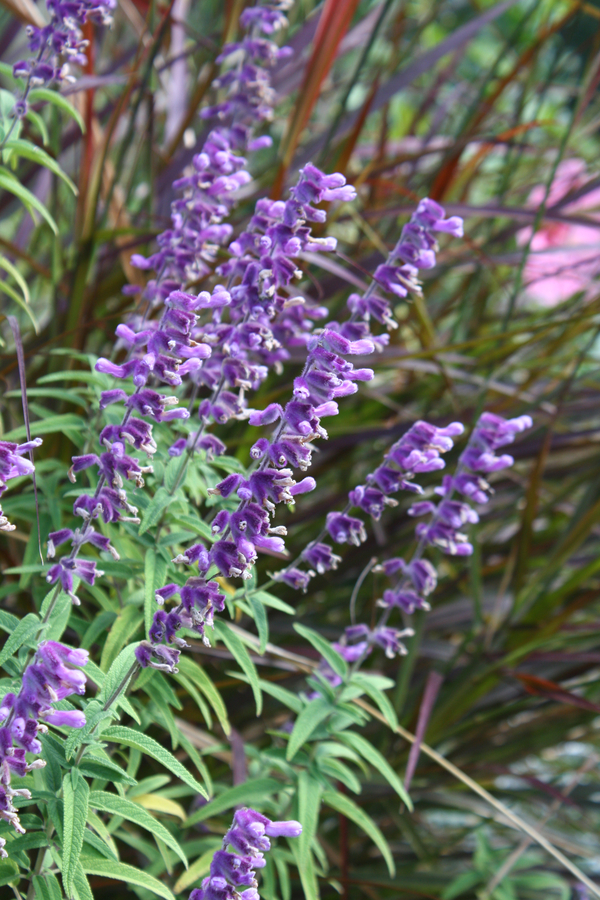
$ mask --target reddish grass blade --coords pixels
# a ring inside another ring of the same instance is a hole
[[[535,694],[554,700],[559,703],[579,707],[596,713],[600,712],[600,706],[563,688],[562,686],[546,679],[529,674],[513,672],[513,676],[521,682],[528,693]]]
[[[420,55],[410,64],[393,76],[378,89],[371,105],[371,113],[380,109],[398,93],[410,85],[416,78],[432,69],[444,56],[461,48],[479,32],[483,27],[496,19],[514,5],[518,0],[504,0],[457,29],[443,41]],[[361,114],[361,110],[353,112],[342,118],[336,131],[337,135],[343,135],[352,130]],[[324,135],[310,144],[299,160],[299,166],[320,152],[326,140]]]
[[[318,99],[322,85],[336,58],[340,43],[347,32],[358,4],[358,0],[326,0],[316,31],[311,56],[307,64],[297,103],[288,126],[280,168],[275,182],[273,195],[280,196],[287,169],[291,162],[303,130]]]

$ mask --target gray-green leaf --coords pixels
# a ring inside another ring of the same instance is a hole
[[[346,677],[348,671],[346,662],[341,655],[333,648],[329,642],[314,630],[300,624],[294,624],[294,629],[314,646],[329,664],[336,674],[342,678]]]
[[[326,791],[322,798],[323,802],[357,824],[373,841],[379,849],[387,865],[391,878],[395,873],[395,866],[389,846],[384,836],[371,817],[366,814],[356,803],[346,796],[338,792]]]
[[[62,856],[63,862],[62,875],[65,892],[69,898],[72,893],[74,877],[83,844],[84,831],[87,819],[88,809],[89,788],[85,780],[75,768],[65,775],[63,786],[64,813],[63,818],[63,851]]]
[[[205,789],[169,751],[152,738],[145,734],[123,726],[111,726],[103,731],[102,736],[103,740],[108,740],[118,744],[123,744],[137,749],[160,762],[174,775],[178,777],[185,783],[203,796],[208,799],[208,795]]]
[[[92,808],[119,816],[140,826],[156,836],[175,852],[187,868],[188,864],[186,857],[179,844],[165,826],[140,805],[132,801],[104,791],[93,791],[90,795],[89,804]]]
[[[288,761],[292,760],[297,751],[310,736],[322,721],[336,709],[325,698],[317,698],[309,703],[298,716],[291,734],[286,753],[286,757]]]

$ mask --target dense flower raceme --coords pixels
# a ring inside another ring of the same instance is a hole
[[[8,481],[19,476],[28,475],[34,473],[34,465],[30,460],[23,457],[24,454],[28,453],[42,444],[42,438],[37,438],[29,442],[19,445],[15,443],[0,440],[0,498],[6,490]],[[0,505],[0,531],[13,531],[15,528],[4,515]]]
[[[383,463],[372,473],[367,476],[366,484],[358,486],[348,493],[348,503],[343,511],[328,513],[326,521],[326,530],[335,543],[359,545],[368,537],[363,520],[349,513],[354,507],[368,513],[373,519],[378,520],[386,506],[396,506],[397,502],[391,495],[402,489],[421,494],[423,489],[413,480],[415,475],[444,468],[445,464],[440,454],[448,452],[453,446],[453,438],[463,432],[463,426],[459,423],[452,423],[444,428],[440,428],[418,420],[385,454]],[[327,570],[336,568],[340,560],[329,545],[322,542],[321,536],[307,545],[300,558],[311,567],[307,570],[300,570],[293,565],[276,574],[276,578],[296,588],[306,589],[315,572],[322,574]]]
[[[443,476],[442,485],[434,490],[443,499],[437,505],[431,501],[417,501],[408,511],[413,516],[431,515],[428,522],[418,524],[415,530],[419,543],[411,561],[406,563],[400,558],[387,560],[380,568],[389,576],[401,575],[394,587],[384,592],[379,604],[388,610],[397,607],[409,614],[418,609],[429,609],[426,598],[435,588],[437,580],[435,569],[429,561],[420,558],[426,546],[436,547],[449,555],[466,556],[472,554],[473,548],[463,530],[464,526],[477,523],[480,517],[470,503],[486,504],[492,491],[484,476],[514,465],[513,457],[507,454],[496,454],[496,450],[514,441],[515,435],[531,427],[532,419],[526,415],[508,420],[487,412],[480,417],[462,454],[455,474]],[[464,499],[452,499],[455,493],[461,494]]]
[[[252,137],[257,128],[272,118],[275,99],[267,70],[279,59],[292,53],[288,47],[281,48],[260,33],[268,34],[288,23],[282,11],[292,3],[274,1],[244,10],[239,23],[250,31],[239,43],[226,45],[218,61],[231,63],[231,68],[215,81],[215,87],[225,89],[228,96],[222,103],[204,110],[201,114],[205,119],[216,118],[221,121],[209,134],[200,152],[194,156],[189,170],[174,182],[173,188],[182,195],[171,205],[171,226],[157,237],[159,250],[148,258],[135,253],[132,257],[133,266],[156,274],[145,286],[143,296],[151,307],[160,306],[170,292],[211,273],[218,247],[231,239],[232,227],[224,222],[235,206],[239,189],[251,180],[243,153],[271,145],[269,136]],[[126,292],[137,293],[137,286],[129,286]]]
[[[484,476],[511,466],[515,460],[508,454],[497,455],[495,451],[514,440],[515,435],[532,426],[532,419],[526,415],[508,420],[490,413],[484,413],[478,421],[465,450],[461,454],[455,475],[446,475],[435,492],[443,498],[437,505],[429,501],[419,501],[410,508],[409,514],[418,516],[430,513],[429,523],[417,525],[416,532],[419,542],[414,554],[408,562],[399,557],[389,559],[374,568],[373,572],[382,572],[395,582],[376,603],[384,611],[373,629],[362,623],[347,627],[341,640],[332,645],[348,662],[357,668],[375,646],[381,647],[389,658],[407,653],[401,639],[414,634],[410,628],[397,629],[388,625],[388,620],[394,609],[405,615],[430,608],[426,599],[437,587],[437,573],[433,563],[421,557],[427,546],[437,547],[449,555],[469,556],[473,549],[462,529],[465,525],[477,523],[479,519],[477,512],[467,502],[451,499],[455,491],[471,502],[482,504],[488,503],[491,489]],[[452,442],[449,435],[442,433],[434,437],[435,427],[418,422],[387,454],[385,463],[366,480],[378,482],[376,477],[392,458],[403,469],[407,450],[413,452],[415,432],[432,435],[432,441],[442,453],[451,448]],[[341,679],[323,658],[319,666],[319,674],[335,687],[341,683]],[[462,432],[462,426],[455,422],[450,428],[453,435]],[[323,556],[329,545],[318,544]],[[443,460],[440,464],[421,471],[443,468]]]
[[[49,551],[52,556],[56,546],[71,539],[73,552],[50,568],[46,579],[53,583],[58,580],[76,601],[73,586],[74,575],[92,584],[98,572],[93,561],[77,559],[80,548],[87,541],[102,550],[113,551],[107,539],[94,530],[91,521],[101,515],[106,523],[125,518],[135,521],[137,510],[127,501],[124,478],[143,486],[143,474],[153,470],[125,452],[128,444],[151,455],[156,448],[149,419],[160,422],[189,418],[189,411],[183,407],[171,408],[178,398],[166,396],[147,386],[151,378],[175,387],[185,375],[219,390],[199,406],[203,426],[212,419],[220,423],[245,414],[244,391],[258,386],[269,371],[265,365],[253,362],[250,354],[265,347],[268,354],[278,345],[268,322],[286,309],[287,297],[282,291],[297,271],[293,258],[305,247],[314,245],[331,249],[335,244],[314,240],[304,222],[320,218],[320,211],[310,204],[325,200],[350,199],[356,194],[341,175],[326,176],[313,166],[306,166],[288,202],[275,204],[267,211],[265,203],[251,224],[257,234],[248,232],[241,236],[249,251],[240,259],[235,257],[228,275],[231,280],[242,274],[242,283],[228,292],[221,286],[197,296],[178,290],[171,292],[164,301],[165,310],[160,320],[136,333],[127,325],[119,325],[116,334],[134,350],[136,355],[121,365],[101,358],[95,366],[99,371],[133,383],[134,391],[130,396],[120,387],[102,393],[100,408],[119,402],[126,408],[121,425],[107,425],[99,436],[105,452],[74,457],[70,474],[73,481],[77,473],[93,465],[101,475],[94,496],[84,494],[75,501],[74,512],[84,518],[85,527],[75,532],[65,529],[50,535]],[[222,452],[224,445],[212,435],[194,435],[194,447],[209,452]],[[210,339],[216,343],[217,355],[215,365],[204,370],[211,353]],[[197,327],[198,315],[203,312],[211,313],[214,321]],[[230,321],[222,324],[220,317],[225,307],[232,307]],[[170,449],[173,456],[184,448],[178,442]],[[249,253],[253,241],[257,243],[255,257]],[[223,390],[224,385],[238,392]]]
[[[222,849],[215,852],[210,867],[210,875],[203,880],[201,888],[196,888],[191,892],[189,900],[259,900],[257,886],[256,869],[264,867],[266,863],[264,855],[271,847],[270,838],[279,837],[298,837],[302,831],[302,827],[298,821],[272,821],[263,815],[249,808],[243,808],[236,811],[232,825],[224,837]]]
[[[85,693],[86,675],[78,668],[87,665],[88,651],[79,649],[73,649],[51,640],[40,643],[32,661],[23,672],[21,689],[17,695],[10,693],[6,694],[0,703],[0,819],[7,821],[19,832],[24,832],[12,801],[15,796],[30,797],[29,791],[25,789],[12,789],[11,784],[11,775],[24,776],[27,772],[45,766],[45,760],[39,759],[26,763],[26,752],[39,755],[43,749],[37,735],[47,732],[47,724],[79,728],[85,726],[85,715],[79,710],[55,710],[52,705],[73,694]],[[0,855],[7,856],[3,848],[5,841],[0,838]]]
[[[357,382],[372,379],[373,371],[367,368],[356,368],[345,356],[373,354],[377,339],[370,335],[369,319],[372,313],[367,304],[361,308],[350,298],[352,314],[349,322],[341,326],[336,323],[307,338],[307,358],[302,375],[294,380],[293,396],[284,409],[278,404],[270,404],[265,410],[252,412],[248,421],[257,426],[277,423],[271,439],[258,438],[250,453],[259,466],[248,478],[234,473],[222,481],[212,492],[226,498],[236,493],[240,502],[236,511],[221,510],[214,519],[212,529],[219,538],[209,551],[197,544],[176,560],[198,565],[199,575],[192,578],[194,596],[199,598],[194,608],[195,629],[204,635],[204,623],[217,607],[213,598],[219,596],[218,585],[206,578],[211,567],[224,577],[247,577],[260,549],[280,553],[284,551],[285,528],[271,526],[270,518],[279,502],[293,503],[295,495],[315,489],[315,480],[308,477],[296,483],[293,469],[306,470],[310,465],[314,439],[328,437],[320,420],[338,412],[337,399],[357,391]],[[351,199],[352,188],[344,184],[341,176],[325,176],[312,166],[307,166],[283,213],[284,221],[288,209],[294,227],[300,215],[305,220],[324,215],[311,204],[324,199]],[[183,601],[169,616],[192,615],[191,609],[185,608],[180,587],[171,583],[156,598],[161,602],[179,593]],[[419,221],[426,222],[417,226],[424,235],[429,235],[431,223],[443,222],[444,211],[434,203],[436,217],[426,218],[420,203]],[[154,642],[138,650],[139,664],[164,666],[164,660],[153,657]],[[305,587],[311,574],[290,567],[282,578],[298,587]],[[154,636],[173,641],[175,632],[166,626],[162,609],[156,615]],[[313,547],[313,555],[322,554],[317,563],[322,567],[336,559],[332,554],[327,555],[326,544]],[[283,232],[292,248],[282,246],[284,253],[296,246],[298,236]],[[363,298],[366,304],[375,293],[371,289]],[[377,310],[381,310],[386,301],[379,297]],[[430,456],[439,458],[439,451],[427,450]],[[210,411],[205,404],[200,413],[207,416]],[[415,462],[416,458],[407,463],[406,473]],[[272,259],[267,261],[273,272],[275,268]]]
[[[216,271],[229,282],[231,302],[226,308],[215,310],[212,321],[198,326],[193,336],[211,345],[212,353],[202,366],[189,374],[194,383],[212,390],[212,397],[201,403],[199,412],[203,429],[210,421],[223,425],[230,418],[243,416],[246,408],[245,391],[258,389],[272,367],[278,368],[289,355],[288,347],[306,344],[312,327],[312,319],[326,314],[326,309],[304,306],[304,296],[292,296],[292,282],[302,275],[296,261],[304,250],[335,250],[336,240],[313,238],[308,221],[324,222],[327,214],[314,206],[324,201],[350,201],[357,196],[342,174],[326,175],[312,165],[307,165],[301,171],[287,201],[259,200],[247,230],[230,244],[231,259]],[[186,443],[183,438],[170,449],[173,456],[183,452]],[[197,439],[194,434],[188,438],[188,445]]]
[[[30,87],[47,84],[53,81],[74,81],[69,64],[86,65],[85,50],[88,42],[83,39],[82,26],[88,21],[95,21],[105,25],[110,25],[112,21],[112,13],[118,3],[114,0],[46,0],[46,6],[51,20],[43,27],[27,26],[29,49],[33,55],[28,59],[18,61],[13,67],[14,77],[26,77]],[[20,118],[27,112],[26,97],[17,103],[16,112]]]

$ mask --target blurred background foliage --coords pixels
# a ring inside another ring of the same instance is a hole
[[[377,464],[381,453],[419,417],[440,424],[460,418],[468,427],[483,408],[508,416],[530,413],[535,428],[514,447],[517,465],[494,483],[496,494],[472,538],[477,551],[469,562],[442,556],[437,562],[443,576],[430,613],[415,616],[416,635],[405,660],[376,662],[396,684],[390,695],[402,725],[414,732],[420,720],[430,745],[510,807],[594,879],[600,877],[600,646],[600,376],[600,167],[600,4],[594,0],[336,0],[335,4],[296,0],[285,39],[296,51],[274,71],[279,107],[271,128],[275,146],[258,154],[244,200],[235,212],[235,229],[242,229],[257,197],[272,191],[281,193],[308,159],[328,171],[341,170],[359,190],[358,202],[340,208],[330,230],[339,240],[337,259],[305,259],[311,294],[336,317],[343,316],[346,296],[363,284],[391,246],[419,197],[430,196],[465,218],[465,241],[444,240],[439,264],[424,281],[424,296],[398,308],[402,323],[378,361],[376,380],[343,403],[313,468],[320,488],[287,516],[293,553],[320,530],[326,511],[344,506],[346,492]],[[38,459],[42,534],[69,522],[72,497],[65,473],[70,456],[96,439],[95,405],[101,380],[89,371],[96,355],[111,355],[114,329],[133,302],[120,289],[142,277],[128,263],[131,252],[146,252],[168,221],[172,184],[207,134],[198,110],[209,101],[219,47],[235,33],[240,0],[120,0],[111,32],[89,28],[89,68],[66,95],[77,115],[47,104],[25,130],[77,183],[78,195],[36,162],[20,162],[23,182],[51,212],[59,232],[0,192],[0,248],[28,287],[4,271],[2,310],[18,316],[23,334],[32,432],[45,437]],[[388,838],[398,867],[393,880],[366,835],[335,813],[323,816],[319,840],[330,867],[321,884],[323,897],[492,898],[579,897],[576,880],[534,842],[527,845],[506,819],[433,761],[421,755],[411,785],[415,813],[401,809],[385,781],[365,781],[360,800]],[[406,514],[407,502],[386,513],[361,547],[347,551],[338,570],[313,581],[306,596],[281,587],[276,593],[296,608],[297,619],[335,640],[349,621],[349,598],[369,558],[410,554],[414,523]],[[226,651],[195,648],[225,698],[235,733],[236,782],[264,772],[261,754],[287,717],[270,697],[258,720],[248,687],[229,677]],[[1,538],[2,604],[22,613],[34,608],[37,537],[30,485],[24,481],[2,504],[18,530]],[[23,423],[13,337],[3,317],[1,428],[8,439]],[[0,56],[10,65],[22,56],[30,4],[3,0],[0,11]],[[399,774],[406,769],[409,744],[372,722],[368,736]],[[295,691],[304,688],[303,673],[268,654],[254,657],[262,676]],[[217,783],[232,784],[230,745],[215,725],[219,743],[202,751]],[[288,651],[305,653],[287,615],[272,610],[269,640]],[[296,363],[266,383],[254,405],[285,399],[302,360],[297,351]],[[253,430],[237,422],[226,431],[227,444],[246,466]],[[382,585],[371,575],[360,588],[356,608],[369,621]],[[198,743],[206,726],[196,705],[180,688],[181,713]],[[102,602],[98,592],[87,592],[87,605],[69,623],[81,639]],[[125,887],[95,878],[96,898],[126,896]],[[153,864],[140,841],[128,850],[135,865]],[[2,69],[2,86],[11,88],[10,66]],[[156,786],[167,801],[177,790]],[[329,17],[327,28],[317,29],[320,14]]]

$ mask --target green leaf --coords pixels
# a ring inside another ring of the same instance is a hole
[[[62,892],[58,881],[55,875],[51,873],[47,873],[43,875],[34,875],[32,878],[35,892],[36,900],[62,900]]]
[[[49,134],[42,116],[29,107],[25,116],[26,119],[33,123],[38,130],[44,146],[49,145]]]
[[[336,759],[332,758],[321,758],[318,763],[319,770],[329,777],[341,782],[352,791],[356,794],[360,794],[362,789],[360,781],[354,773],[347,766]]]
[[[269,631],[268,620],[265,608],[262,602],[255,595],[250,594],[248,598],[251,605],[260,641],[259,650],[259,655],[264,655],[269,638]]]
[[[35,88],[29,91],[28,99],[32,104],[41,101],[48,102],[62,110],[74,119],[84,134],[86,130],[84,120],[76,108],[60,93],[46,88]]]
[[[167,564],[164,558],[156,553],[152,548],[148,548],[145,557],[145,577],[144,590],[145,594],[144,611],[145,626],[146,638],[148,638],[150,628],[152,624],[153,618],[158,606],[155,596],[155,590],[163,586],[167,568]]]
[[[256,715],[259,716],[262,710],[262,697],[258,675],[255,666],[240,639],[229,627],[226,622],[220,619],[215,619],[214,626],[215,631],[218,636],[226,646],[247,677],[254,695],[256,706]]]
[[[0,654],[0,666],[15,653],[22,645],[31,641],[39,629],[41,624],[38,616],[32,613],[28,613],[24,618],[20,620],[13,632],[8,637]]]
[[[83,418],[71,413],[58,415],[38,420],[32,423],[32,437],[55,433],[62,433],[70,430],[81,433],[86,431],[86,424]],[[19,442],[27,438],[26,426],[20,426],[4,434],[2,438],[4,440]]]
[[[482,881],[482,877],[480,873],[476,871],[469,871],[457,876],[444,890],[441,896],[443,900],[452,900],[462,894],[469,890]]]
[[[16,304],[24,311],[32,323],[37,334],[38,331],[38,324],[30,308],[22,297],[6,280],[2,279],[0,282],[0,291],[1,291],[13,299]],[[0,256],[0,262],[3,260]]]
[[[352,800],[339,792],[327,791],[322,796],[323,803],[338,811],[359,826],[373,841],[379,849],[387,865],[391,878],[395,873],[395,867],[393,859],[388,843],[380,830],[373,820]]]
[[[262,691],[274,697],[298,715],[302,712],[304,705],[302,701],[298,695],[280,685],[260,679],[260,684]]]
[[[187,526],[195,533],[209,541],[214,541],[214,535],[213,535],[209,524],[203,521],[196,516],[184,514],[180,514],[173,520],[177,524],[182,524]]]
[[[297,866],[304,894],[306,900],[318,900],[320,895],[313,857],[310,853],[302,865],[300,862],[298,844],[297,840],[291,842],[292,853]]]
[[[185,460],[180,457],[172,457],[165,467],[164,476],[164,485],[167,491],[171,494],[175,491],[178,480],[181,485],[184,481],[185,471]],[[182,472],[181,477],[181,481],[180,478],[180,472]]]
[[[300,624],[294,624],[294,630],[311,643],[326,660],[337,675],[344,679],[346,678],[348,669],[346,662],[340,654],[334,650],[330,643],[314,630]]]
[[[80,862],[78,862],[73,879],[73,887],[75,900],[94,900],[92,892],[88,881]],[[92,833],[88,831],[87,833],[91,835]]]
[[[299,867],[300,872],[305,869],[310,873],[310,865],[312,861],[311,846],[317,832],[322,791],[322,786],[316,779],[312,778],[306,770],[302,770],[298,777],[298,815],[302,828],[302,832],[297,840],[298,845]],[[315,878],[314,884],[309,886],[309,896],[318,896],[318,891]],[[307,882],[313,881],[309,876]]]
[[[111,698],[128,673],[132,668],[135,661],[135,650],[140,642],[134,642],[123,648],[111,665],[106,675],[96,666],[94,670],[89,669],[90,675],[100,686],[101,690],[96,699],[104,704]],[[122,708],[139,723],[139,717],[126,696],[123,689],[118,697],[113,701],[114,708]],[[97,679],[99,672],[103,677],[101,681]],[[90,666],[88,661],[86,669]]]
[[[62,636],[68,624],[73,607],[72,600],[66,592],[60,591],[52,607],[52,611],[44,630],[44,639],[58,641]],[[40,613],[43,620],[46,616],[56,592],[56,586],[55,585],[43,600]]]
[[[173,502],[173,497],[164,487],[160,487],[144,511],[138,533],[141,535],[157,524],[161,518],[163,511],[169,504]]]
[[[211,847],[202,854],[193,864],[188,871],[183,873],[178,879],[175,884],[174,889],[176,893],[180,893],[208,874],[211,862],[215,852],[215,848]]]
[[[29,141],[21,139],[10,139],[4,146],[4,150],[15,152],[15,155],[26,158],[46,168],[62,179],[76,196],[78,193],[78,189],[72,181],[60,167],[56,161],[44,150]]]
[[[43,217],[50,227],[55,235],[58,235],[58,228],[53,218],[46,208],[36,196],[26,188],[15,178],[11,172],[3,167],[0,167],[0,187],[18,197],[23,203],[31,214],[31,210],[34,209]]]
[[[391,729],[395,731],[398,726],[398,722],[397,715],[388,697],[373,682],[368,674],[364,673],[356,673],[351,677],[350,684],[358,687],[372,699],[379,708]]]
[[[338,736],[339,740],[347,744],[357,752],[379,772],[383,775],[409,809],[412,811],[413,807],[412,802],[401,781],[384,757],[368,740],[361,735],[351,731],[343,731]]]
[[[143,621],[143,615],[139,609],[132,605],[126,605],[120,612],[109,631],[101,656],[100,667],[103,671],[107,672],[122,649],[128,643]]]
[[[250,805],[260,802],[277,791],[281,790],[282,784],[278,780],[267,778],[248,779],[242,784],[229,788],[205,805],[196,810],[185,822],[185,828],[228,810],[238,805]]]
[[[104,791],[92,791],[90,795],[89,804],[92,808],[119,816],[140,826],[156,836],[175,852],[187,869],[188,866],[187,859],[179,844],[165,826],[141,806],[132,801]]]
[[[89,777],[128,784],[133,786],[137,784],[137,780],[130,776],[114,762],[109,759],[95,758],[90,755],[86,755],[80,760],[78,767],[81,773]]]
[[[309,702],[302,711],[295,722],[293,730],[290,736],[286,753],[286,760],[291,761],[298,750],[310,736],[322,721],[328,717],[331,713],[335,712],[335,708],[325,699],[321,697]]]
[[[22,124],[20,120],[15,121],[13,113],[16,100],[15,93],[4,89],[0,89],[0,142],[10,133],[17,137],[20,133]],[[16,83],[11,73],[2,70],[1,74],[12,82]],[[0,62],[0,65],[3,69],[8,64]]]
[[[248,596],[254,596],[263,604],[290,615],[295,615],[296,612],[295,608],[267,592],[258,590],[258,591],[248,592]]]
[[[16,862],[11,859],[0,859],[0,885],[6,885],[10,883],[17,883],[20,879],[19,868]]]
[[[64,803],[63,826],[62,875],[65,892],[69,898],[72,893],[73,883],[75,872],[82,848],[84,833],[88,812],[89,788],[85,780],[75,768],[65,776],[63,783],[63,797]]]
[[[0,610],[0,629],[9,633],[13,632],[19,623],[18,617],[4,610]]]
[[[9,274],[14,278],[22,292],[25,303],[30,303],[30,296],[27,283],[15,265],[8,259],[6,257],[0,256],[0,266]]]
[[[80,861],[85,874],[101,876],[145,888],[155,894],[167,900],[175,900],[174,896],[167,886],[142,870],[123,863],[101,858],[94,858],[82,855]]]
[[[178,665],[179,671],[193,682],[196,686],[206,697],[213,709],[220,722],[226,735],[228,735],[231,727],[228,718],[227,710],[219,692],[211,680],[200,666],[193,660],[182,654],[179,660]]]
[[[108,740],[115,743],[133,747],[160,762],[174,775],[178,777],[185,783],[206,798],[208,797],[206,790],[169,751],[151,737],[133,729],[121,726],[111,726],[103,731],[102,736],[103,740]]]

